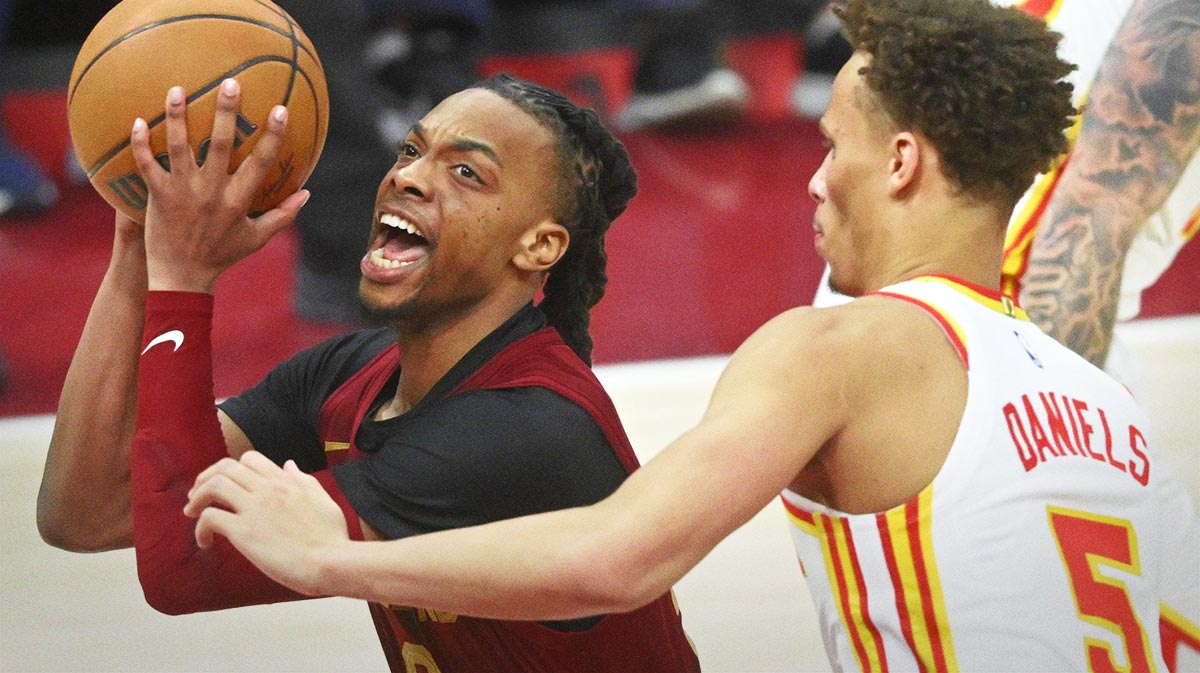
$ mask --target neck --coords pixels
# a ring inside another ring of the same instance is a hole
[[[406,320],[393,326],[400,352],[400,379],[393,399],[381,408],[376,419],[381,420],[399,415],[411,409],[425,397],[436,383],[475,346],[512,316],[531,300],[530,296],[513,297],[493,297],[482,303],[461,311],[443,313],[431,319]]]
[[[901,215],[903,241],[897,241],[896,251],[902,253],[893,257],[890,264],[881,266],[879,274],[871,285],[876,289],[919,276],[934,274],[954,276],[983,287],[999,289],[1007,215],[1000,212],[994,206],[972,203],[965,204],[957,200],[938,204],[942,207],[923,207]]]

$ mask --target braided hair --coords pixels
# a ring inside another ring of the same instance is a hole
[[[636,175],[624,146],[603,126],[594,110],[577,106],[556,91],[506,74],[498,74],[472,87],[491,91],[515,104],[554,134],[561,169],[554,190],[553,216],[569,231],[570,243],[565,254],[549,271],[539,306],[564,340],[585,363],[591,364],[592,340],[589,332],[590,310],[603,297],[607,282],[604,237],[612,222],[622,213],[637,190]]]

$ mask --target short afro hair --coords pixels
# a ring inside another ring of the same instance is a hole
[[[892,122],[903,129],[916,131],[928,138],[940,152],[945,174],[967,194],[982,201],[998,201],[1010,209],[1039,173],[1048,170],[1069,147],[1064,131],[1077,113],[1071,103],[1072,85],[1063,80],[1075,67],[1056,55],[1061,36],[1019,9],[994,6],[987,0],[851,0],[836,9],[853,48],[870,56],[869,65],[859,72]]]

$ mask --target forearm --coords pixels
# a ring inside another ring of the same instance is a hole
[[[129,451],[134,429],[138,345],[141,337],[146,289],[146,259],[140,229],[117,229],[111,261],[94,301],[64,383],[37,501],[37,524],[42,537],[51,545],[74,551],[92,551],[128,547],[133,543],[129,491]]]
[[[292,599],[300,596],[266,579],[227,543],[201,551],[194,542],[194,522],[183,513],[188,491],[200,472],[227,455],[213,400],[211,334],[212,296],[201,293],[153,292],[147,298],[144,343],[137,389],[137,429],[131,455],[133,528],[139,578],[148,602],[159,611],[176,614]]]
[[[692,488],[729,478],[752,481],[755,470],[725,470],[721,459],[696,459],[698,438],[695,429],[662,451],[656,459],[633,474],[614,494],[594,505],[516,518],[470,528],[451,530],[392,541],[355,543],[342,540],[314,552],[312,562],[318,570],[313,586],[299,587],[307,593],[341,595],[392,604],[411,605],[488,618],[530,620],[567,619],[635,610],[665,593],[725,537],[761,509],[778,491],[777,480],[764,479],[752,488],[744,487],[742,500],[723,496],[719,509],[711,499],[694,497]]]
[[[1200,5],[1172,0],[1141,0],[1134,5],[1110,47],[1091,90],[1076,147],[1037,230],[1023,284],[1023,302],[1033,319],[1047,332],[1097,365],[1104,365],[1117,313],[1122,269],[1130,245],[1147,218],[1165,202],[1200,143],[1200,127],[1191,121],[1200,115],[1200,93],[1194,85],[1200,78]]]
[[[445,531],[401,540],[372,542],[343,541],[317,551],[312,560],[318,569],[316,584],[305,588],[306,593],[339,595],[397,605],[414,605],[461,614],[500,619],[533,620],[568,619],[637,609],[668,590],[676,578],[657,584],[646,569],[638,571],[622,563],[622,547],[606,545],[600,518],[593,508],[581,508],[509,520],[470,529]]]

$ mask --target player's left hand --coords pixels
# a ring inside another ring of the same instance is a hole
[[[248,450],[239,460],[223,459],[201,473],[189,493],[189,500],[184,509],[185,515],[198,519],[194,537],[201,548],[210,548],[218,535],[225,538],[262,571],[277,582],[306,595],[322,595],[318,574],[320,556],[339,543],[350,542],[343,512],[314,477],[303,472],[290,460],[281,468],[260,453]]]

